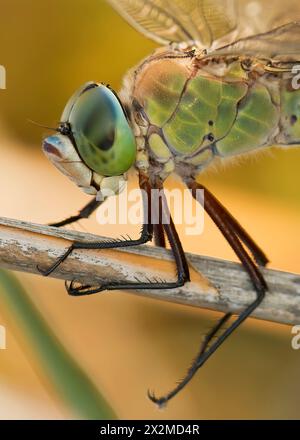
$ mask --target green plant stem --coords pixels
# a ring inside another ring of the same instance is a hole
[[[13,317],[15,318],[23,334],[34,348],[46,374],[49,380],[59,394],[69,406],[80,418],[87,419],[115,419],[116,416],[108,403],[89,378],[63,346],[51,330],[37,309],[32,303],[24,289],[16,278],[9,272],[0,269],[0,297]]]

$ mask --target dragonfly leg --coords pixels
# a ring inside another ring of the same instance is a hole
[[[154,242],[156,246],[165,248],[166,246],[165,232],[162,223],[162,201],[160,197],[158,202],[159,204],[158,209],[159,207],[159,214],[158,212],[159,219],[158,223],[153,225],[154,238]]]
[[[148,179],[140,178],[140,182],[142,191],[143,199],[143,203],[144,213],[147,212],[148,218],[144,222],[140,236],[138,239],[134,240],[130,238],[122,240],[114,240],[98,242],[78,242],[76,241],[72,243],[62,256],[58,258],[56,262],[51,266],[48,269],[44,270],[38,267],[39,272],[44,276],[48,276],[60,266],[70,255],[74,250],[81,249],[109,249],[126,247],[140,245],[152,240],[153,234],[153,226],[149,220],[151,205],[151,200],[148,194],[149,192],[151,195],[151,189],[149,185]],[[94,200],[91,201],[89,205],[93,207],[98,203]],[[94,202],[93,206],[92,202]]]
[[[183,379],[182,379],[178,385],[174,390],[163,397],[157,398],[154,393],[148,390],[148,396],[150,400],[161,407],[163,406],[173,397],[188,384],[197,371],[199,367],[197,361],[206,351],[210,344],[213,339],[227,322],[232,316],[232,313],[227,313],[221,318],[205,337],[198,353]]]
[[[150,279],[145,282],[138,281],[134,282],[105,282],[100,286],[94,287],[89,285],[76,287],[74,282],[67,286],[68,293],[73,296],[78,296],[89,295],[101,292],[105,290],[121,290],[144,289],[172,289],[183,286],[185,282],[190,281],[190,278],[188,264],[177,232],[169,211],[165,197],[163,192],[161,192],[160,196],[162,200],[162,216],[159,217],[161,222],[163,217],[169,221],[164,223],[159,223],[161,228],[160,233],[164,234],[164,231],[167,237],[174,255],[177,271],[177,280],[173,282],[168,282],[160,279],[150,280]],[[147,192],[150,196],[148,200],[150,211],[151,202],[150,197],[151,192]],[[149,210],[149,219],[151,219],[151,215]]]
[[[70,217],[64,220],[58,222],[50,223],[49,226],[58,227],[62,227],[76,222],[80,220],[89,218],[92,213],[104,202],[102,201],[98,201],[94,198],[80,210],[78,214]],[[156,246],[162,247],[166,247],[165,237],[162,225],[158,224],[153,225],[154,242]]]
[[[78,214],[61,221],[53,223],[50,223],[49,226],[58,227],[62,227],[73,223],[79,221],[77,220],[89,218],[92,213],[103,203],[102,201],[98,201],[95,197],[80,210]]]
[[[226,215],[222,217],[222,210],[216,209],[216,205],[213,198],[209,197],[205,197],[204,208],[220,230],[238,257],[249,275],[256,292],[256,299],[243,311],[238,316],[230,325],[227,329],[223,330],[214,343],[211,343],[213,337],[217,335],[225,323],[231,318],[232,314],[230,313],[225,314],[218,323],[207,336],[191,366],[184,377],[173,390],[164,396],[158,398],[152,393],[148,393],[149,397],[152,401],[160,406],[164,405],[188,384],[198,370],[230,335],[243,323],[260,304],[263,300],[268,287],[263,276],[254,261],[246,251],[237,232],[233,230],[231,224]],[[187,185],[191,191],[193,197],[197,200],[197,189],[202,189],[204,188],[192,179],[186,179]]]
[[[166,246],[165,233],[163,228],[162,225],[158,224],[157,225],[153,225],[154,231],[154,242],[156,246],[165,248]]]
[[[112,282],[106,283],[96,289],[90,289],[91,286],[87,286],[87,290],[81,287],[75,289],[72,282],[67,291],[71,294],[85,295],[98,292],[103,290],[128,289],[133,288],[148,289],[153,288],[157,289],[166,288],[174,288],[183,285],[189,278],[189,271],[184,252],[174,225],[171,218],[169,224],[163,225],[163,229],[161,224],[158,230],[161,235],[159,236],[162,244],[162,236],[164,237],[163,231],[165,231],[174,253],[177,266],[178,278],[176,282],[167,283],[161,280],[157,280],[153,283],[146,282],[144,283],[139,282],[125,283],[116,283]],[[153,226],[151,222],[151,187],[148,178],[140,173],[140,186],[142,190],[144,211],[148,217],[144,223],[141,234],[139,239],[135,240],[130,239],[122,241],[118,240],[106,242],[92,242],[94,243],[73,242],[69,248],[65,252],[51,267],[46,270],[38,269],[44,276],[48,276],[62,264],[75,249],[106,249],[121,248],[143,244],[152,240],[153,232]],[[158,218],[161,223],[163,214],[167,219],[169,214],[166,200],[162,192],[161,210],[165,212]]]
[[[206,201],[209,201],[210,205],[214,205],[214,210],[219,213],[219,214],[223,219],[226,218],[227,224],[239,238],[249,250],[258,264],[264,267],[269,261],[266,255],[254,241],[246,231],[240,224],[232,215],[221,203],[208,189],[201,184],[194,181],[193,185],[196,185],[198,189],[204,190],[205,198]]]

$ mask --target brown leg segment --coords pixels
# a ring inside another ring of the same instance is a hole
[[[164,248],[166,247],[166,243],[164,231],[162,225],[158,224],[154,225],[153,224],[154,234],[154,242],[156,246]]]
[[[265,254],[249,235],[245,230],[238,222],[222,204],[218,200],[208,189],[201,184],[191,179],[190,183],[192,191],[198,189],[204,190],[206,203],[213,207],[214,212],[216,213],[225,220],[226,219],[227,224],[232,230],[239,238],[249,250],[258,264],[264,267],[269,261]]]

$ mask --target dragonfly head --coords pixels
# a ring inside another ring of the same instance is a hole
[[[54,165],[87,193],[94,195],[99,194],[100,198],[103,190],[118,193],[126,179],[126,173],[134,163],[136,154],[136,148],[134,136],[121,103],[115,93],[108,86],[91,82],[81,87],[69,100],[65,108],[56,134],[46,138],[43,143],[43,150]]]

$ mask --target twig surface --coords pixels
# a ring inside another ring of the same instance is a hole
[[[237,313],[256,297],[248,277],[240,264],[209,257],[187,254],[191,270],[192,281],[181,288],[170,290],[140,290],[131,292],[136,294],[178,303],[225,312],[230,311]],[[66,280],[74,279],[92,284],[96,284],[105,279],[134,281],[136,277],[140,279],[151,278],[159,278],[170,280],[175,277],[173,257],[170,251],[152,246],[140,246],[118,250],[76,250],[71,255],[51,276]],[[73,240],[88,241],[108,240],[103,237],[4,218],[0,218],[0,266],[8,269],[33,273],[38,273],[37,265],[47,268],[55,260],[60,256]],[[280,323],[293,324],[300,324],[300,275],[267,269],[262,269],[270,290],[261,306],[254,313],[254,317]]]

